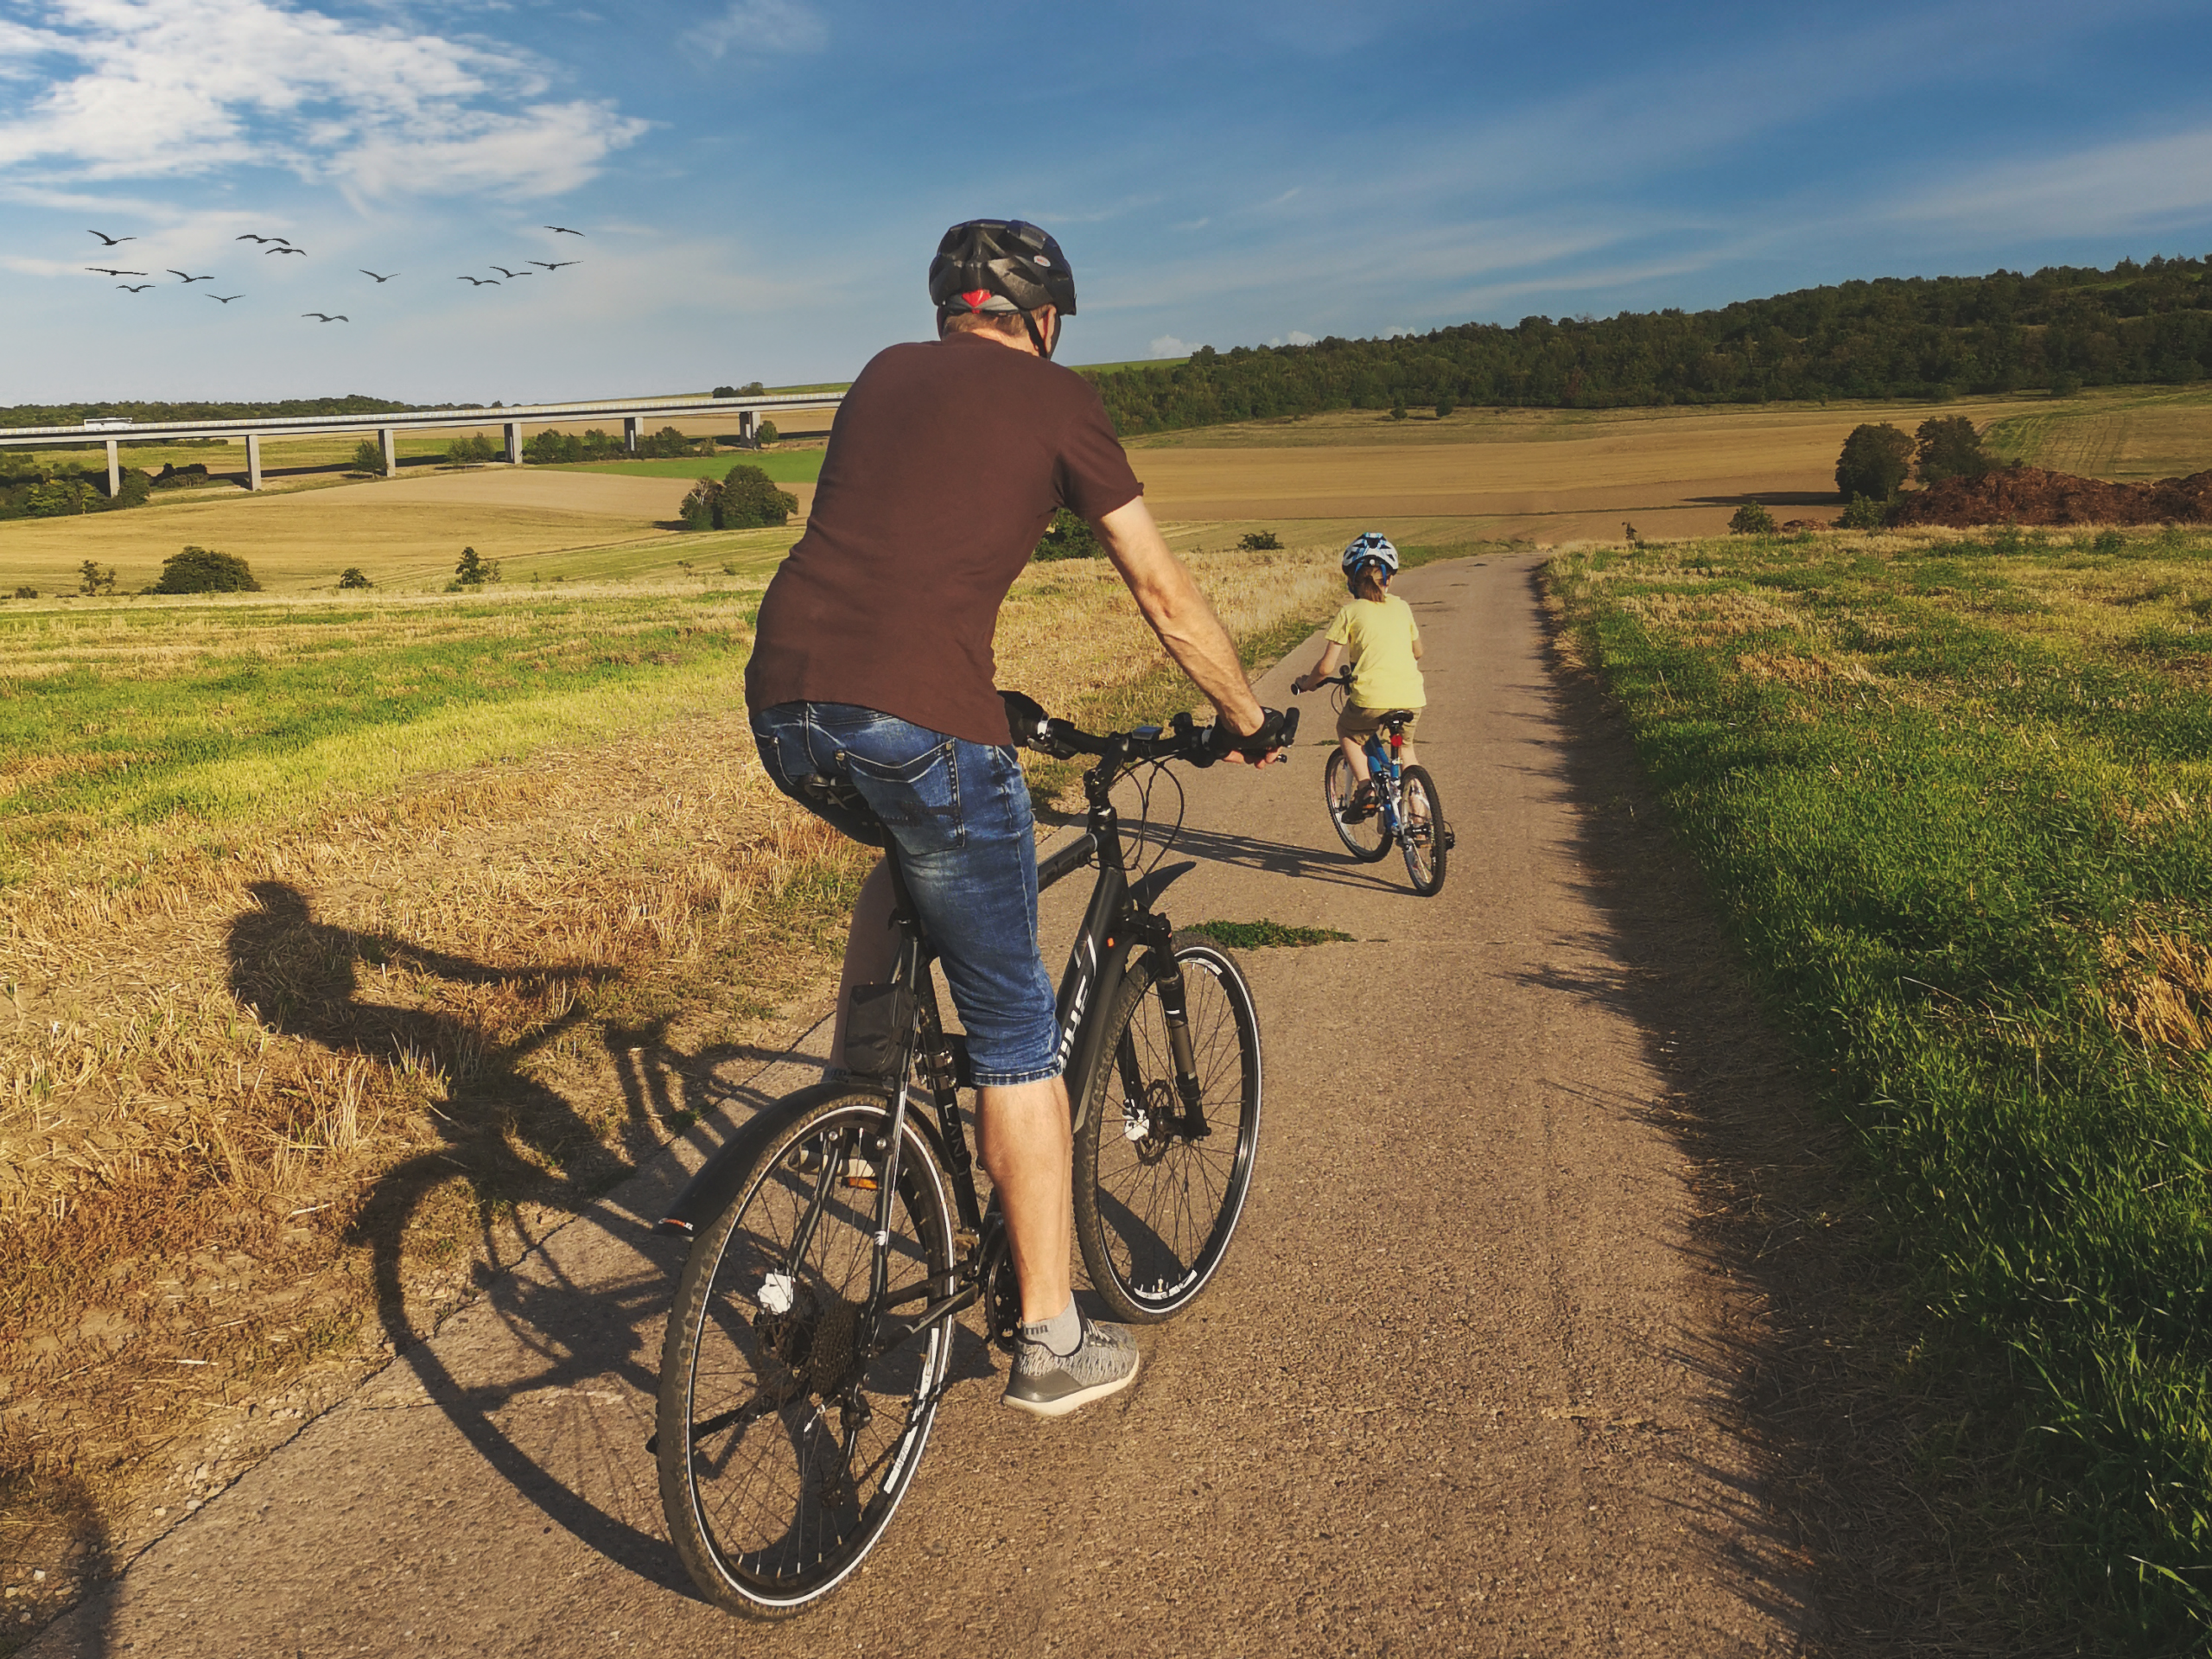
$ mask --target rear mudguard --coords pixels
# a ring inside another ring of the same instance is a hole
[[[800,1090],[762,1107],[715,1151],[686,1185],[653,1230],[661,1235],[692,1238],[734,1198],[746,1176],[775,1139],[810,1109],[832,1101],[868,1094],[888,1101],[890,1092],[878,1082],[850,1080],[821,1083]],[[907,1117],[942,1165],[943,1152],[938,1131],[922,1108],[927,1102],[925,1091],[910,1093]]]

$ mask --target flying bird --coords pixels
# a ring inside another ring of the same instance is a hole
[[[526,270],[519,271],[512,270],[494,264],[490,268],[500,270],[503,276],[510,279],[533,275],[535,273]]]
[[[130,240],[140,239],[134,236],[117,238],[94,230],[86,232],[93,235],[103,242],[104,245],[111,247]]]
[[[372,276],[380,285],[401,273],[393,273],[387,275],[380,275],[365,268],[357,268],[361,273]]]
[[[116,285],[119,289],[134,293],[144,291],[155,285],[149,283],[137,285],[123,284]]]
[[[533,260],[529,263],[543,267],[547,271],[551,271],[580,263],[579,261],[548,262]]]
[[[149,274],[143,271],[121,270],[108,268],[84,268],[89,270],[114,276],[145,276]]]
[[[174,268],[166,268],[169,274],[178,275],[187,284],[198,281],[212,280],[212,276],[194,276]]]
[[[582,232],[562,226],[548,225],[542,227],[556,232],[575,235],[581,237],[585,234]]]
[[[326,323],[332,321],[351,321],[349,318],[343,315],[332,315],[317,313],[300,314],[303,318],[311,317]]]
[[[283,239],[257,235],[253,233],[245,233],[233,238],[237,240],[253,240],[258,245]]]
[[[305,249],[289,245],[277,245],[264,249],[264,254],[305,254]]]
[[[495,286],[502,284],[495,279],[479,279],[473,276],[465,275],[456,278],[471,283],[477,286],[490,285]]]
[[[243,296],[221,296],[213,295],[212,293],[207,296],[219,302],[226,304]]]

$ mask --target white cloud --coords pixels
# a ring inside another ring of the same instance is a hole
[[[1280,347],[1285,346],[1309,346],[1318,343],[1318,337],[1300,330],[1293,329],[1285,335],[1271,338],[1267,343],[1272,347]]]
[[[35,54],[76,65],[0,129],[0,170],[36,165],[41,175],[86,181],[181,177],[250,162],[283,167],[309,181],[335,180],[357,193],[543,194],[567,189],[591,176],[609,152],[635,140],[647,127],[600,102],[545,100],[549,77],[525,54],[389,27],[365,27],[273,0],[48,0],[41,9],[44,30],[0,33],[0,62]]]
[[[2160,138],[2106,144],[2066,156],[1997,166],[1916,196],[1894,209],[1897,219],[2012,235],[2037,236],[2059,225],[2073,234],[2200,226],[2212,207],[2212,130],[2202,129]]]
[[[1150,342],[1147,354],[1152,358],[1166,359],[1188,357],[1198,349],[1197,346],[1170,335],[1163,335],[1154,339]]]
[[[742,54],[785,55],[818,53],[827,46],[828,30],[821,16],[799,0],[733,0],[721,17],[692,29],[687,37],[698,49],[716,59],[734,51]]]

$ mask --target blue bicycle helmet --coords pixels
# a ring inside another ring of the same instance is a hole
[[[1363,570],[1371,566],[1386,579],[1398,572],[1400,562],[1397,551],[1389,539],[1378,532],[1363,532],[1346,545],[1342,556],[1341,566],[1351,590],[1357,593],[1358,578]]]

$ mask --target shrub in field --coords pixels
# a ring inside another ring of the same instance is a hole
[[[349,566],[341,574],[336,584],[340,590],[367,589],[374,585],[359,566]]]
[[[1104,552],[1088,522],[1065,509],[1057,510],[1039,543],[1034,556],[1040,561],[1097,557]]]
[[[1763,505],[1756,503],[1746,503],[1738,508],[1730,521],[1728,528],[1732,534],[1745,535],[1773,535],[1777,530],[1776,523],[1770,511]]]
[[[1240,550],[1249,551],[1279,550],[1282,545],[1278,537],[1271,531],[1249,532],[1241,537],[1237,545]]]
[[[720,398],[760,395],[765,392],[765,385],[757,380],[741,386],[724,385],[715,387],[710,396]]]
[[[171,594],[260,591],[260,583],[253,577],[247,562],[236,556],[189,543],[177,554],[165,560],[159,580],[148,592]]]
[[[491,461],[496,453],[491,440],[485,435],[478,433],[465,435],[452,441],[445,453],[446,464],[453,466],[467,466]]]
[[[185,487],[209,483],[213,480],[205,463],[195,462],[179,467],[172,463],[165,464],[159,474],[151,477],[149,487],[158,489]]]
[[[779,429],[772,421],[763,420],[757,425],[755,436],[756,442],[762,445],[771,444],[778,441],[779,435]]]
[[[455,569],[454,587],[480,587],[487,582],[497,583],[502,579],[499,563],[484,560],[472,546],[465,546]]]
[[[381,474],[385,467],[381,444],[374,438],[364,438],[358,443],[351,462],[351,471],[366,474]]]
[[[112,594],[115,589],[117,573],[112,566],[104,568],[88,558],[80,565],[80,582],[79,592],[86,595],[95,595],[105,593]]]
[[[1839,522],[1843,528],[1870,531],[1880,528],[1887,521],[1884,503],[1863,494],[1854,494],[1847,505]]]
[[[1456,406],[1454,400],[1448,395],[1439,398],[1436,404],[1434,411],[1437,418],[1441,419],[1447,417],[1454,412]]]
[[[741,463],[733,467],[723,480],[717,511],[716,527],[724,530],[784,525],[798,505],[795,495],[778,488],[762,468]]]
[[[27,585],[18,585],[14,590],[14,597],[33,599],[39,597],[38,590],[34,587]]]
[[[1834,472],[1838,489],[1847,499],[1859,494],[1885,501],[1897,493],[1906,478],[1915,450],[1913,440],[1900,429],[1885,423],[1857,426],[1843,445]]]
[[[1394,403],[1389,410],[1389,417],[1395,421],[1402,421],[1409,418],[1409,410],[1403,399],[1400,398]]]
[[[721,484],[710,479],[700,479],[684,498],[679,508],[679,516],[688,531],[705,531],[715,528],[718,506],[722,488]]]
[[[696,440],[689,437],[672,426],[667,426],[654,434],[640,435],[635,454],[640,458],[681,458],[707,452],[710,449],[712,440]]]
[[[2055,397],[2069,398],[2078,396],[2082,391],[2082,382],[2079,374],[2067,372],[2053,376],[2050,385],[2050,395]]]
[[[1983,451],[1981,437],[1967,416],[1933,417],[1921,423],[1916,434],[1914,474],[1923,485],[1932,485],[1954,477],[1977,477],[1994,468],[1998,463]]]

